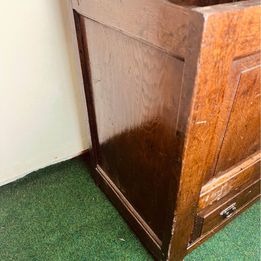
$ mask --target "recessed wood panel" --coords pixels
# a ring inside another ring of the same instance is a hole
[[[178,179],[178,172],[175,168],[177,160],[176,149],[176,128],[183,68],[183,62],[157,49],[126,36],[116,31],[92,21],[86,19],[85,23],[92,79],[92,89],[100,147],[99,151],[100,159],[99,165],[103,170],[113,181],[158,237],[162,239],[166,220],[172,216],[174,198],[167,200],[170,196],[174,197]]]
[[[253,55],[234,62],[233,67],[235,78],[231,82],[236,84],[232,87],[236,90],[234,101],[231,110],[223,142],[222,144],[216,169],[216,173],[223,172],[246,159],[253,154],[260,150],[260,66],[259,55]]]

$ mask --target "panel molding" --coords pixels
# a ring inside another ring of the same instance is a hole
[[[210,205],[219,200],[227,195],[231,192],[236,190],[243,185],[249,183],[250,181],[259,179],[260,175],[260,164],[261,152],[257,152],[246,160],[242,162],[235,167],[232,167],[228,172],[222,173],[217,177],[215,177],[202,187],[199,202],[198,209],[202,209]]]
[[[112,28],[130,37],[135,38],[148,44],[161,49],[162,51],[167,52],[180,59],[183,59],[185,55],[186,41],[189,10],[187,9],[164,0],[138,0],[110,1],[106,0],[86,1],[73,0],[73,8],[80,14],[92,20]]]
[[[203,228],[204,224],[204,220],[203,215],[206,215],[207,218],[208,214],[212,215],[211,214],[212,212],[207,211],[207,214],[203,209],[200,215],[202,216],[197,216],[198,219],[200,219],[199,224],[202,227],[198,228],[199,232],[197,235],[199,236],[198,238],[194,238],[194,241],[189,244],[187,250],[187,254],[192,251],[199,245],[206,241],[206,240],[212,236],[245,210],[248,208],[258,200],[260,199],[260,180],[259,180],[247,186],[244,190],[237,193],[230,198],[229,201],[224,204],[224,206],[228,205],[232,202],[239,200],[243,200],[242,205],[237,209],[236,210],[231,217],[225,219],[217,225],[213,227],[209,230],[206,229],[204,232]],[[248,202],[246,198],[251,198]],[[222,204],[221,207],[223,206]]]
[[[255,81],[259,82],[260,71],[258,69],[260,66],[260,53],[250,54],[250,55],[233,61],[232,66],[231,79],[229,87],[233,92],[233,96],[229,110],[225,128],[224,129],[223,138],[219,148],[214,171],[215,175],[218,175],[234,165],[236,166],[239,162],[248,157],[252,154],[255,153],[260,146],[260,138],[258,138],[260,131],[260,125],[256,123],[261,121],[258,120],[260,107],[255,100],[256,98],[253,92],[258,88],[260,96],[260,87],[249,81],[254,76]],[[251,145],[253,147],[247,151],[245,145]],[[248,117],[250,113],[253,115],[252,120]],[[242,96],[247,92],[247,97]],[[246,104],[245,100],[249,101],[249,104]],[[225,162],[231,158],[231,162]],[[250,110],[254,103],[255,107]],[[233,144],[232,148],[229,144]],[[241,113],[243,109],[244,113]],[[241,117],[238,115],[241,114]]]
[[[92,170],[92,173],[96,181],[103,190],[109,197],[112,202],[116,205],[119,211],[126,219],[131,228],[143,238],[143,242],[150,250],[154,255],[161,259],[163,254],[162,251],[162,242],[153,231],[150,227],[134,208],[130,202],[126,198],[102,168],[102,167],[97,164],[95,170]]]
[[[228,76],[226,83],[226,88],[224,89],[223,100],[219,108],[216,109],[218,112],[215,117],[219,120],[216,126],[216,135],[217,143],[213,149],[212,164],[207,170],[204,175],[204,185],[212,178],[217,175],[218,163],[220,156],[219,157],[223,145],[226,133],[233,108],[235,100],[237,95],[238,87],[241,77],[245,73],[249,72],[252,70],[256,69],[256,67],[260,66],[260,52],[255,52],[243,57],[235,58],[230,61],[229,68],[227,72]]]

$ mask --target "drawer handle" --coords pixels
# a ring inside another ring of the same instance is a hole
[[[222,211],[220,212],[220,216],[222,216],[224,218],[228,218],[233,214],[236,209],[236,203],[231,204],[229,207],[228,207]]]

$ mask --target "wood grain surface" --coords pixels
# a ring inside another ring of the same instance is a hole
[[[177,57],[184,57],[185,49],[187,22],[188,24],[188,10],[180,6],[174,5],[168,1],[164,0],[110,0],[112,1],[104,0],[87,1],[85,0],[73,0],[73,6],[81,15],[119,31],[133,38],[136,38],[149,44],[159,48],[166,52],[168,52]]]
[[[176,126],[183,68],[183,62],[158,50],[109,28],[90,20],[85,20],[85,26],[88,37],[87,43],[89,48],[92,77],[92,86],[101,156],[99,164],[149,225],[162,240],[169,209],[173,209],[173,200],[169,200],[169,193],[175,194],[179,173],[175,168],[176,156]]]
[[[193,64],[187,70],[186,65],[187,60],[193,61],[193,56],[188,52],[188,56],[185,56],[185,73],[190,71],[191,75],[184,79],[182,92],[187,93],[192,90],[193,93],[189,116],[181,115],[180,123],[179,127],[183,130],[186,123],[186,117],[189,121],[186,129],[186,133],[179,189],[174,216],[173,227],[173,233],[169,255],[169,260],[182,260],[193,230],[194,218],[197,214],[197,207],[200,193],[203,182],[207,182],[214,174],[219,149],[223,141],[229,115],[227,111],[233,103],[233,95],[231,98],[231,91],[229,87],[229,77],[232,67],[233,61],[239,57],[244,56],[250,56],[260,50],[259,42],[260,36],[259,32],[260,26],[260,7],[258,1],[248,1],[233,5],[220,5],[203,8],[195,8],[196,13],[190,16],[190,24],[191,32],[188,41],[188,51],[195,50],[200,55]],[[196,50],[192,43],[199,41],[199,36],[192,33],[203,25],[202,40],[201,47]],[[253,31],[248,29],[253,27]]]
[[[195,218],[204,212],[204,217],[212,217],[210,211],[214,205],[218,210],[224,203],[234,199],[241,204],[237,214],[256,198],[256,194],[248,193],[245,202],[241,193],[251,182],[255,183],[259,176],[260,167],[259,163],[260,81],[260,8],[259,1],[253,0],[222,4],[230,1],[198,0],[200,1],[130,0],[72,0],[75,11],[75,18],[87,103],[92,142],[92,168],[96,182],[103,189],[147,247],[158,260],[181,261],[192,246],[188,244],[196,228],[198,239],[192,244],[193,248],[211,234],[208,230],[215,231],[226,223],[220,220],[216,214],[209,221],[204,236],[201,229],[197,229],[200,223]]]
[[[222,172],[250,156],[260,150],[260,74],[260,53],[245,57],[235,61],[232,65],[234,71],[235,79],[230,80],[231,84],[235,83],[235,86],[231,86],[231,89],[235,89],[235,97],[229,115],[229,119],[227,123],[227,126],[220,152],[215,172],[218,173]]]

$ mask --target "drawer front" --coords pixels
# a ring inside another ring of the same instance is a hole
[[[198,237],[203,236],[212,230],[219,226],[226,223],[234,217],[241,212],[248,203],[254,200],[259,197],[260,193],[260,180],[255,181],[255,182],[243,189],[239,192],[231,194],[221,200],[215,204],[200,211],[197,216],[195,224],[194,232],[192,237],[192,241],[196,240]]]

